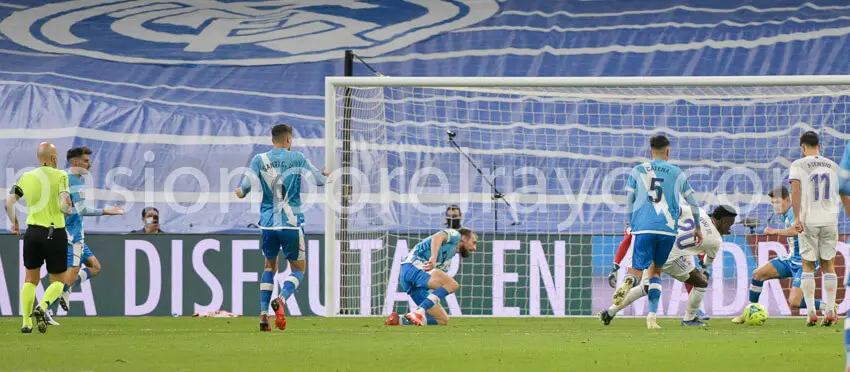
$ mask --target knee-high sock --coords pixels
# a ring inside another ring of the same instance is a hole
[[[77,278],[77,281],[73,284],[78,285],[80,285],[86,281],[87,280],[91,278],[91,272],[89,268],[85,267],[79,271]]]
[[[837,275],[834,273],[824,273],[822,276],[822,287],[825,294],[825,302],[824,300],[825,313],[829,315],[834,315],[834,305],[836,300],[837,284]]]
[[[32,322],[31,313],[34,306],[36,294],[36,285],[31,283],[24,283],[21,292],[21,310],[23,321],[23,325],[26,326],[32,327]]]
[[[694,287],[688,296],[688,300],[687,307],[683,320],[689,321],[695,319],[696,315],[702,304],[703,299],[707,288],[700,288]]]
[[[285,279],[282,290],[279,296],[285,300],[294,293],[297,289],[304,275],[302,271],[293,270],[289,276]]]
[[[751,279],[751,283],[749,291],[749,299],[750,303],[759,303],[759,298],[762,292],[763,286],[763,281],[759,281],[754,278]]]
[[[608,310],[609,315],[616,315],[616,313],[620,311],[642,297],[646,296],[647,294],[646,290],[648,286],[639,285],[632,288],[626,295],[623,302],[619,306],[615,305],[611,305]]]
[[[814,301],[815,293],[815,287],[814,272],[803,272],[801,275],[801,289],[808,309],[816,309],[815,300]],[[817,314],[814,312],[810,312],[809,314],[810,318],[812,314]]]
[[[431,308],[437,303],[439,303],[441,299],[446,297],[450,293],[443,286],[434,290],[419,306],[420,310],[426,311]]]
[[[275,272],[267,270],[263,272],[260,283],[261,305],[261,315],[267,315],[269,307],[274,286],[274,278]]]
[[[64,292],[70,292],[74,287],[78,287],[82,285],[86,281],[91,278],[91,270],[87,267],[82,267],[79,271],[75,282],[70,285],[65,284],[64,288]]]
[[[659,304],[662,291],[661,279],[654,277],[649,279],[649,288],[648,292],[649,304],[649,315],[654,316],[657,311]]]
[[[59,281],[54,282],[46,289],[40,305],[43,309],[47,309],[50,304],[54,303],[63,292],[64,287],[64,283]]]

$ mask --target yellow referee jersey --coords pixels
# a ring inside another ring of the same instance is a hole
[[[31,171],[24,173],[15,184],[13,192],[19,196],[24,198],[27,206],[27,219],[26,224],[47,227],[52,224],[57,228],[65,228],[65,217],[60,207],[61,193],[69,193],[69,185],[68,176],[65,171],[46,166],[42,166]]]

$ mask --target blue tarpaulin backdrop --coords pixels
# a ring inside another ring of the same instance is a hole
[[[92,182],[98,204],[113,204],[131,194],[136,198],[125,217],[87,218],[86,229],[91,232],[123,232],[141,227],[141,209],[148,204],[160,208],[164,230],[174,232],[207,232],[243,228],[258,220],[247,203],[223,204],[240,178],[226,173],[248,164],[253,154],[270,148],[269,129],[276,123],[290,123],[298,131],[295,147],[319,165],[324,163],[324,76],[341,75],[343,50],[352,48],[385,75],[398,76],[632,76],[847,74],[850,69],[850,53],[845,45],[850,28],[850,6],[841,1],[537,1],[527,0],[357,1],[317,0],[305,5],[275,1],[86,0],[68,1],[2,0],[0,16],[0,161],[7,170],[0,173],[0,188],[9,188],[21,170],[35,165],[35,146],[47,138],[61,149],[85,145],[95,150]],[[730,140],[681,136],[678,157],[686,159],[715,159],[736,164],[769,163],[754,171],[765,178],[800,154],[793,140],[805,126],[776,137],[746,136]],[[832,128],[826,137],[825,154],[837,160],[843,149],[847,130],[843,97],[817,105],[832,111],[815,114],[781,109],[764,115],[794,115],[815,129]],[[556,150],[579,156],[629,157],[642,151],[642,141],[606,143],[606,135],[563,135]],[[565,228],[556,226],[560,219],[537,214],[523,216],[527,223],[512,228],[518,230],[620,233],[622,217],[602,210]],[[669,128],[694,132],[750,132],[786,130],[798,122],[789,119],[747,123],[722,119],[709,122],[667,122]],[[407,208],[399,222],[407,228],[418,221],[432,227],[441,217]],[[466,216],[474,228],[491,228],[490,214],[473,204]],[[172,205],[190,206],[206,182],[212,192],[205,207],[185,213]],[[323,231],[322,205],[307,211],[307,231]],[[699,177],[694,186],[702,192],[715,190],[717,174]],[[493,160],[481,155],[476,161],[522,165],[535,162],[530,158]],[[182,167],[196,168],[206,181],[187,176],[168,178]],[[542,122],[528,109],[526,117],[509,119],[533,124]],[[629,164],[603,161],[592,166],[605,169]],[[772,185],[764,184],[761,190],[737,190],[751,195],[766,192]],[[766,220],[769,208],[765,205],[753,212]],[[463,143],[471,148],[491,146],[485,141]],[[569,206],[552,206],[559,215],[568,215]],[[171,207],[163,191],[176,190]],[[457,160],[442,165],[456,174]],[[554,175],[547,191],[559,190]],[[520,150],[533,143],[509,143]],[[512,179],[509,190],[524,186]],[[479,181],[475,191],[488,191]],[[576,141],[598,143],[595,148]],[[571,181],[576,191],[582,181]],[[561,165],[571,173],[569,161]],[[618,222],[601,225],[592,221]]]

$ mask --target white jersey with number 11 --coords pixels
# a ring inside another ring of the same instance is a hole
[[[801,213],[800,220],[807,226],[816,227],[837,225],[840,199],[839,194],[838,165],[830,159],[820,156],[807,156],[793,162],[790,168],[789,181],[799,181],[801,186]]]

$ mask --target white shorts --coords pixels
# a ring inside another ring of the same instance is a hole
[[[827,226],[813,227],[805,226],[804,230],[798,237],[800,244],[800,253],[803,260],[814,262],[820,259],[825,260],[831,260],[835,258],[838,235],[838,226]]]
[[[690,277],[690,273],[696,269],[693,256],[686,254],[677,254],[677,249],[675,246],[662,269],[663,273],[667,274],[679,281],[684,282]],[[634,239],[633,239],[629,248],[621,263],[621,267],[630,267],[632,259],[633,251]],[[648,282],[647,270],[645,270],[642,276],[641,283]]]
[[[693,256],[691,255],[676,255],[671,253],[667,261],[663,267],[663,272],[666,273],[680,282],[684,282],[689,278],[692,271],[696,269]]]

